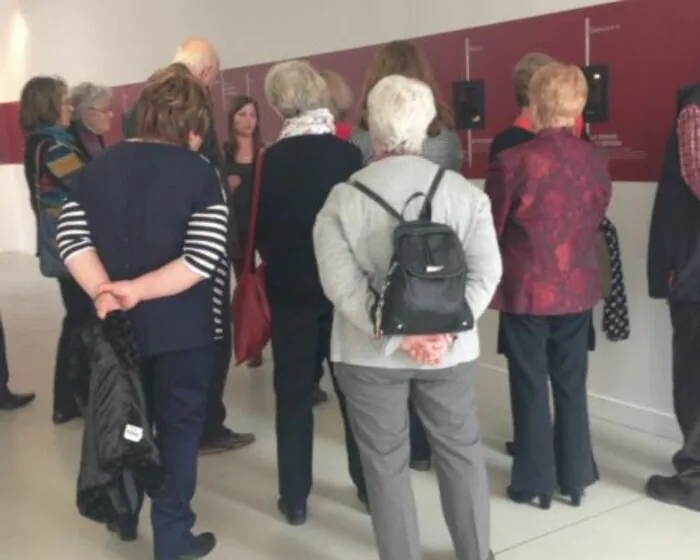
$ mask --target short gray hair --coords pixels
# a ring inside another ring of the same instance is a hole
[[[427,135],[428,128],[436,116],[436,106],[434,97],[430,87],[422,81],[398,75],[390,75],[379,81],[371,90],[367,99],[369,133],[374,145],[381,150],[388,153],[421,153]]]
[[[305,61],[296,60],[277,64],[270,69],[265,79],[264,89],[267,100],[284,118],[290,118],[315,109],[327,108],[329,104],[329,93],[327,85],[324,79],[318,71],[314,69],[312,65]]]
[[[94,84],[89,82],[84,82],[71,89],[70,96],[71,102],[74,108],[74,118],[81,119],[86,111],[97,107],[101,104],[110,102],[113,95],[111,88]]]

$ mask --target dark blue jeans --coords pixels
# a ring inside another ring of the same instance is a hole
[[[163,492],[152,501],[152,520],[155,555],[155,560],[177,560],[191,550],[194,538],[191,531],[196,519],[190,505],[196,489],[198,452],[206,411],[208,390],[214,367],[214,344],[199,348],[175,352],[149,357],[144,360],[143,373],[150,409],[154,422],[157,438],[167,476],[166,486]]]

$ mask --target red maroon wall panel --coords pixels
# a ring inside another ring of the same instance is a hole
[[[464,173],[472,177],[484,177],[487,167],[487,152],[493,135],[511,123],[517,112],[511,84],[511,73],[516,62],[526,52],[541,51],[575,64],[608,64],[610,71],[610,122],[590,127],[592,138],[609,152],[615,180],[654,181],[658,174],[662,149],[672,124],[676,90],[679,86],[700,81],[700,34],[696,32],[700,17],[700,3],[696,0],[673,0],[673,9],[662,9],[663,3],[653,0],[634,0],[416,39],[431,61],[443,94],[450,97],[452,81],[483,78],[486,85],[486,129],[462,134],[465,157]],[[224,70],[213,90],[219,132],[223,137],[226,128],[225,109],[233,95],[246,92],[260,100],[265,140],[273,141],[279,129],[279,119],[264,102],[263,83],[269,64]],[[342,73],[359,96],[365,70],[376,48],[374,46],[308,57],[318,68],[330,68]],[[16,104],[0,104],[0,163],[22,162],[21,137],[16,126]],[[108,139],[112,143],[120,138],[122,113],[137,99],[140,84],[116,87],[115,126]]]

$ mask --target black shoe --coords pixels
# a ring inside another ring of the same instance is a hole
[[[77,410],[65,411],[56,411],[53,415],[52,420],[55,425],[62,425],[72,421],[73,420],[81,417],[81,413]]]
[[[422,472],[429,472],[432,468],[432,463],[430,459],[426,459],[422,460],[410,460],[410,468],[415,471]]]
[[[328,394],[318,386],[314,389],[313,398],[313,406],[316,406],[325,403],[329,400]]]
[[[303,508],[292,509],[288,508],[284,501],[280,498],[277,503],[278,510],[287,520],[290,525],[295,526],[300,526],[305,524],[307,520],[307,512],[305,507]]]
[[[8,389],[4,389],[0,394],[0,411],[11,411],[20,409],[26,407],[34,401],[36,396],[34,393],[28,394],[14,394]]]
[[[212,440],[204,442],[200,445],[200,455],[211,455],[218,454],[243,448],[255,442],[257,437],[252,433],[238,433],[224,427],[219,436]]]
[[[217,543],[215,535],[210,532],[206,532],[194,537],[194,542],[190,551],[184,555],[180,556],[179,560],[194,560],[206,557],[213,551]]]
[[[552,494],[543,494],[537,495],[520,492],[514,490],[509,486],[507,489],[507,496],[512,501],[519,504],[532,504],[537,498],[539,508],[543,510],[547,510],[551,508]]]
[[[562,496],[568,497],[570,500],[570,505],[573,507],[581,507],[582,499],[585,494],[585,489],[576,489],[572,491],[568,490],[561,490]]]
[[[700,511],[700,488],[693,487],[683,481],[679,476],[667,477],[657,475],[650,478],[647,483],[645,490],[648,496],[658,501],[687,508],[696,511]]]
[[[126,542],[132,542],[138,540],[138,530],[137,532],[138,521],[131,518],[125,519],[127,518],[107,524],[107,530],[118,535],[121,541]]]
[[[506,452],[509,456],[514,457],[515,455],[515,445],[513,441],[509,441],[505,443]]]

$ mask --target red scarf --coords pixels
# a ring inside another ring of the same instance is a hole
[[[525,130],[529,132],[534,132],[534,128],[531,120],[521,115],[515,119],[514,126]],[[582,136],[584,129],[584,124],[583,117],[579,116],[576,121],[575,127],[575,131],[578,136]]]

